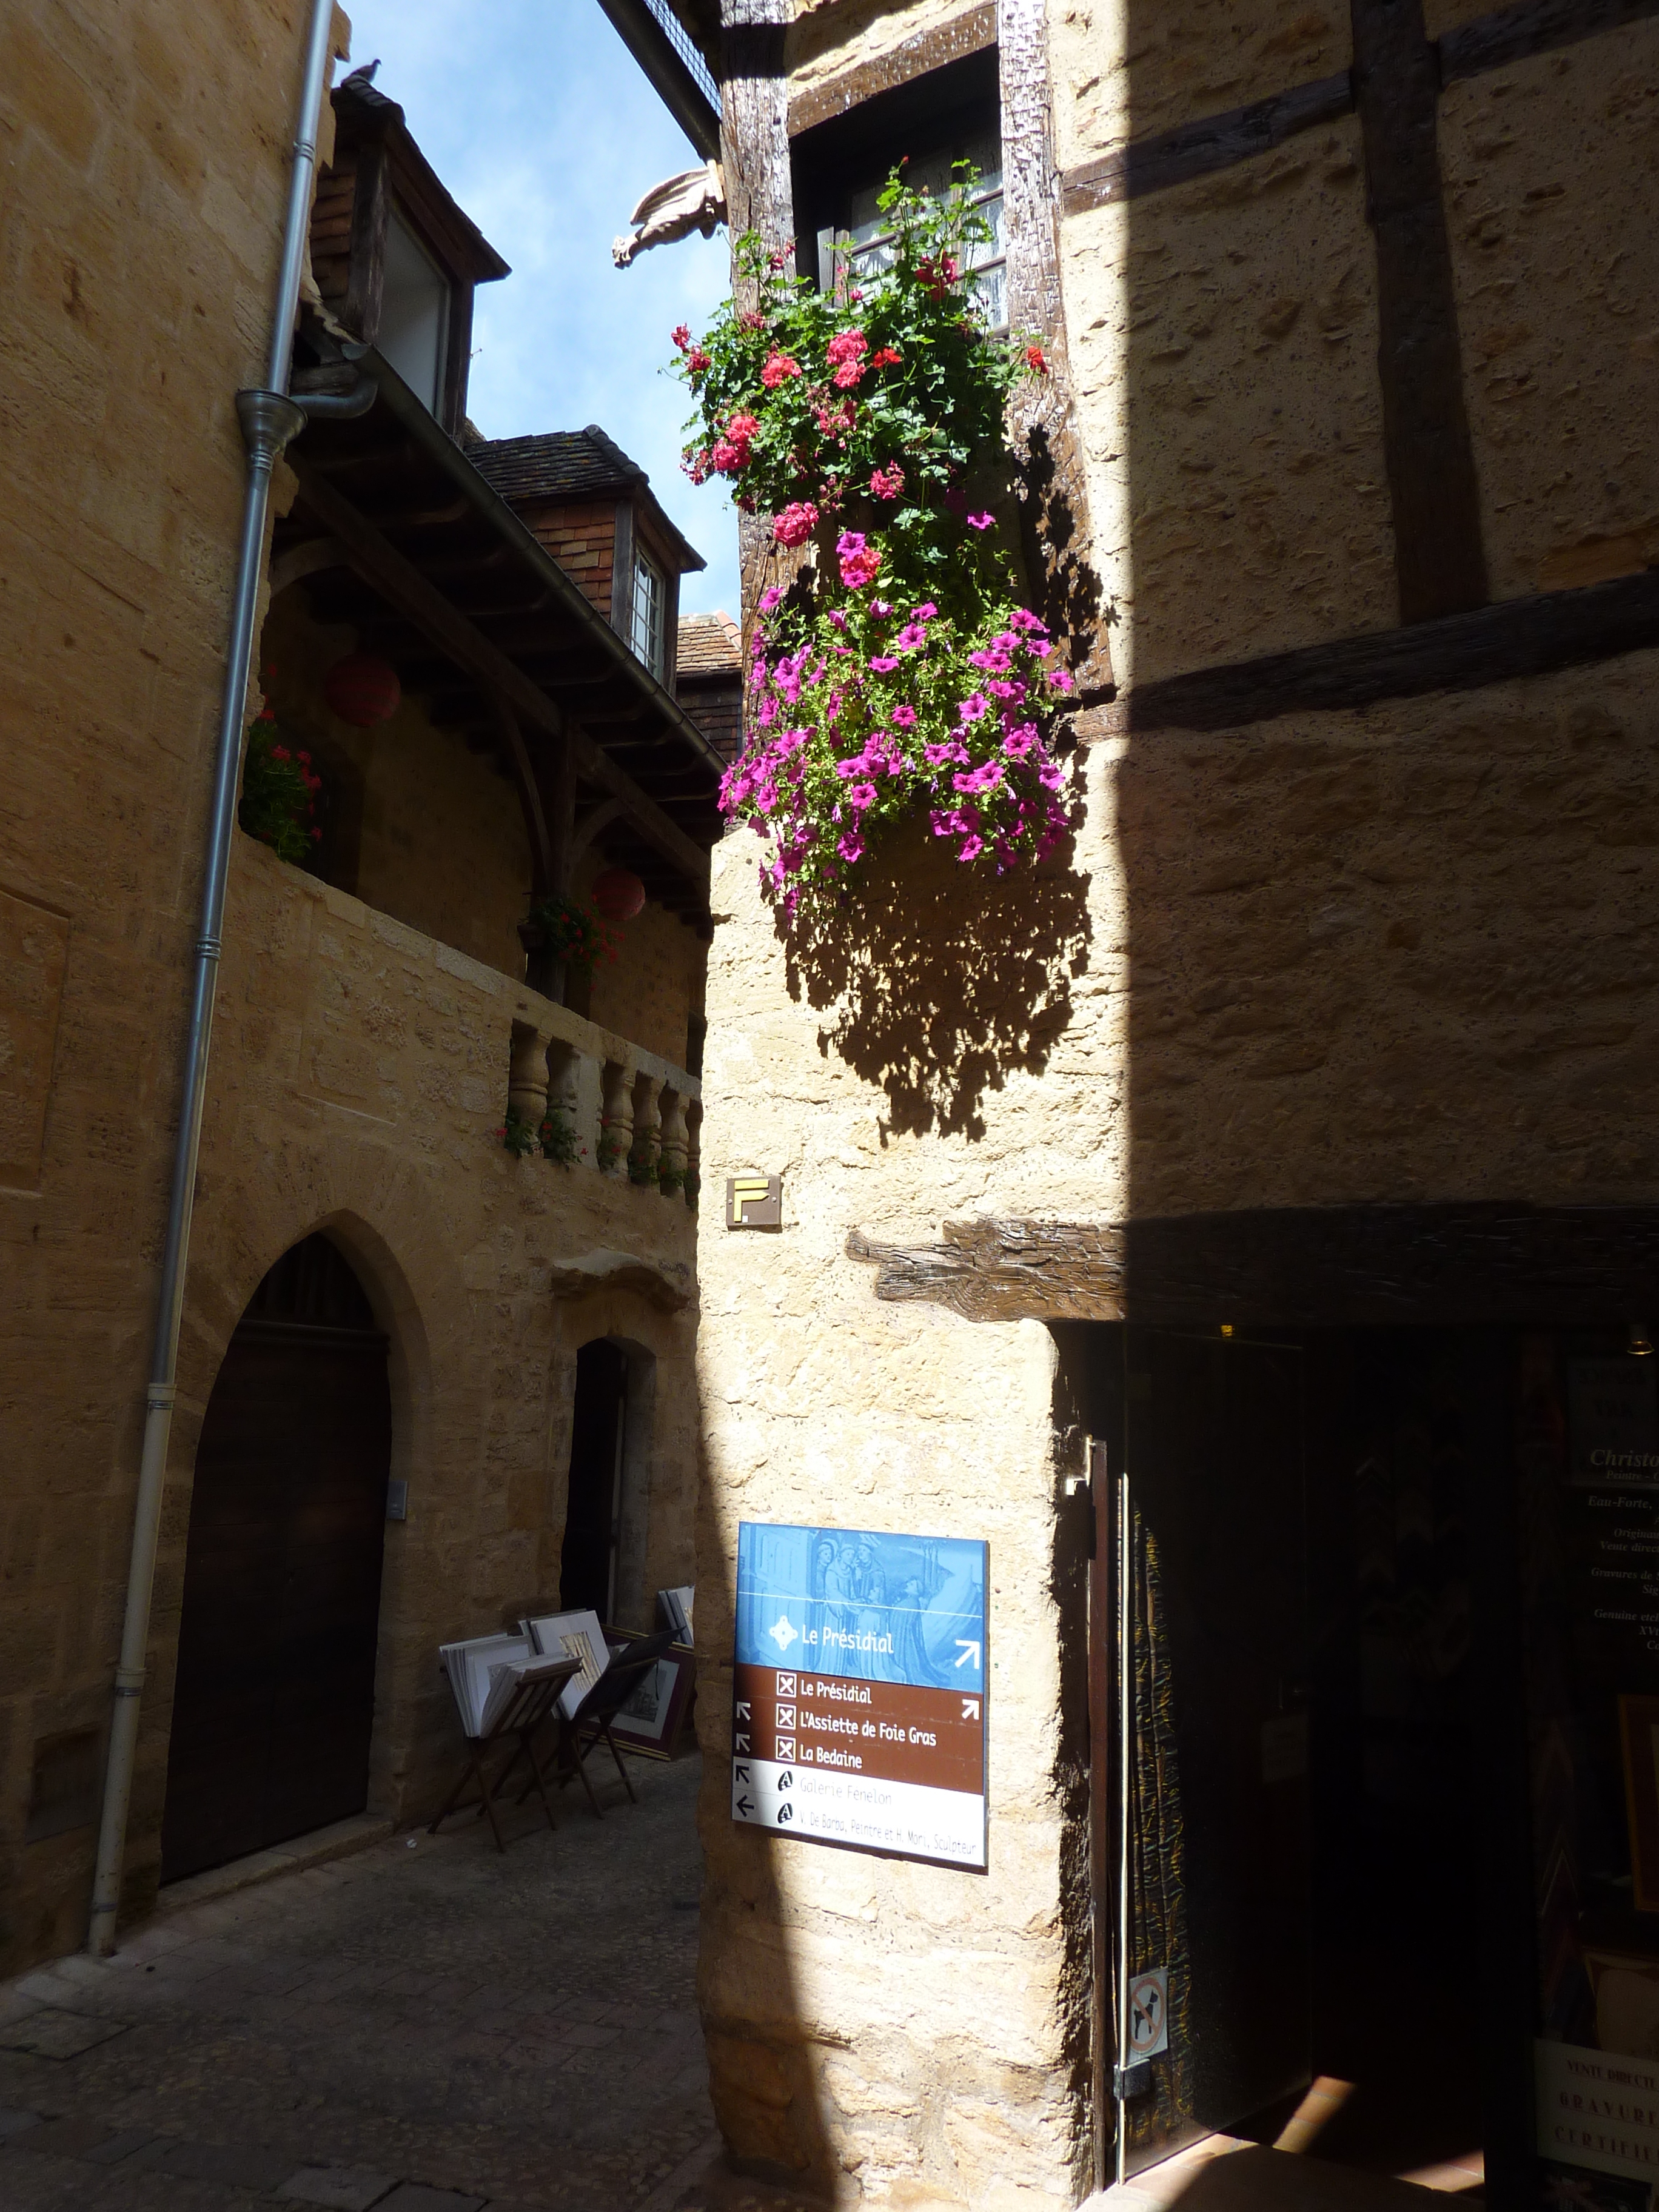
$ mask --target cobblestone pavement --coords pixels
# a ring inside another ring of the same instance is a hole
[[[693,1822],[698,1761],[629,1762],[641,1802],[629,1806],[613,1778],[601,1822],[567,1791],[555,1835],[523,1809],[500,1856],[484,1825],[459,1818],[440,1838],[396,1837],[349,1857],[167,1915],[135,1934],[108,1963],[75,1957],[0,1988],[0,2212],[248,2212],[295,2202],[368,2212],[659,2212],[702,2171],[714,2131],[693,1994],[701,1856]]]

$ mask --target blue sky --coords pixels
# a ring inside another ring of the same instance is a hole
[[[673,354],[668,334],[682,320],[696,329],[729,289],[726,235],[660,246],[618,273],[609,247],[647,187],[699,161],[593,0],[495,0],[459,10],[448,0],[343,0],[353,24],[353,65],[380,58],[375,88],[403,105],[412,134],[450,191],[514,269],[511,276],[477,291],[468,413],[487,436],[500,437],[599,423],[648,471],[656,496],[709,565],[683,580],[682,611],[738,611],[735,515],[720,486],[693,487],[679,471],[680,427],[688,410],[684,386],[658,371]]]

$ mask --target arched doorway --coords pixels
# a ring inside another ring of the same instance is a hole
[[[262,1281],[231,1340],[204,1417],[191,1511],[162,1837],[162,1881],[171,1881],[363,1811],[366,1803],[390,1442],[386,1340],[347,1261],[320,1234],[292,1248]]]
[[[566,1520],[561,1561],[561,1603],[568,1609],[592,1609],[605,1624],[614,1620],[626,1433],[629,1361],[623,1346],[602,1338],[580,1347],[577,1357]]]

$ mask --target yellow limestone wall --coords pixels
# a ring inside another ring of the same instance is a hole
[[[186,10],[154,0],[20,0],[0,12],[0,720],[7,743],[0,805],[0,1976],[78,1946],[86,1933],[95,1797],[58,1834],[25,1842],[38,1753],[58,1737],[90,1735],[100,1763],[118,1648],[244,465],[232,397],[262,379],[300,73],[301,11],[262,0]],[[491,1627],[556,1586],[574,1351],[589,1336],[618,1334],[657,1358],[653,1489],[641,1574],[645,1589],[690,1580],[696,1433],[690,1345],[692,1218],[684,1204],[584,1170],[512,1160],[492,1139],[501,1118],[517,988],[501,972],[522,891],[522,835],[483,763],[422,755],[488,886],[477,911],[458,897],[400,921],[302,876],[236,836],[124,1905],[128,1924],[155,1897],[172,1678],[196,1436],[220,1355],[248,1296],[284,1248],[324,1227],[346,1249],[392,1338],[394,1468],[410,1480],[409,1522],[389,1528],[371,1802],[412,1815],[447,1787],[458,1740],[435,1672],[439,1638]],[[673,1296],[654,1303],[636,1290],[551,1297],[551,1267],[603,1246],[654,1260]],[[690,965],[647,980],[653,1034],[683,1048]],[[398,896],[390,858],[376,895]]]
[[[710,1660],[730,1656],[737,1524],[745,1518],[986,1536],[991,1545],[990,1873],[952,1873],[757,1834],[729,1816],[729,1685],[704,1674],[705,2008],[717,2111],[738,2156],[808,2174],[840,2203],[932,2212],[1074,2203],[1088,2187],[1083,1646],[1064,1376],[1039,1323],[971,1325],[938,1306],[879,1303],[846,1237],[934,1243],[945,1220],[1001,1218],[1092,1223],[1218,1208],[1444,1200],[1650,1202],[1659,1172],[1655,905],[1659,885],[1658,653],[1539,678],[1218,732],[1103,735],[1073,758],[1077,840],[1066,860],[987,889],[911,836],[890,845],[834,943],[786,941],[756,885],[758,841],[738,830],[716,853],[700,1268],[706,1484],[699,1535],[699,1631]],[[1345,119],[1208,179],[1065,220],[1060,236],[1066,325],[1119,684],[1394,626],[1398,622],[1376,362],[1376,279],[1355,122]],[[1650,370],[1654,29],[1641,26],[1449,90],[1440,130],[1465,366],[1495,597],[1650,559]],[[1348,66],[1346,9],[1053,3],[1048,15],[1059,167]],[[891,51],[935,9],[806,12],[796,48],[816,84],[872,51]],[[775,1237],[724,1230],[723,1177],[749,1167],[784,1176],[784,1230]]]

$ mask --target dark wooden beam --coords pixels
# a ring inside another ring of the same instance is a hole
[[[787,125],[792,137],[861,106],[874,96],[998,43],[996,0],[975,0],[975,4],[942,22],[915,32],[875,58],[835,74],[826,83],[809,86],[789,99]]]
[[[574,824],[570,844],[570,855],[573,865],[599,836],[620,817],[621,810],[615,800],[607,800],[591,809]]]
[[[1351,0],[1354,94],[1364,145],[1368,214],[1376,241],[1379,371],[1401,619],[1407,623],[1480,605],[1488,595],[1474,448],[1466,412],[1454,282],[1437,155],[1438,65],[1424,27],[1421,0]]]
[[[1351,72],[1345,70],[1251,104],[1127,143],[1103,158],[1067,173],[1062,181],[1062,205],[1067,216],[1158,191],[1267,152],[1295,136],[1353,112],[1354,95]]]
[[[631,827],[706,895],[708,855],[683,833],[640,787],[587,738],[568,726],[564,713],[385,539],[355,507],[298,456],[291,454],[306,505],[348,551],[353,568],[392,605],[440,646],[453,662],[507,701],[526,722],[568,744],[574,773],[617,800]]]
[[[516,714],[508,702],[496,691],[487,691],[497,735],[519,794],[532,852],[533,897],[544,897],[563,890],[557,856],[538,780]],[[559,743],[562,758],[565,749]]]
[[[1009,327],[1040,336],[1048,357],[1048,375],[1021,383],[1008,413],[1023,550],[1037,607],[1049,623],[1081,692],[1093,696],[1109,690],[1113,682],[1109,630],[1095,555],[1083,453],[1078,434],[1059,262],[1060,181],[1052,142],[1053,89],[1048,76],[1048,21],[1044,0],[998,0],[997,21],[1007,301]]]
[[[848,1257],[874,1265],[877,1297],[939,1303],[971,1321],[1125,1321],[1176,1326],[1315,1328],[1340,1326],[1613,1326],[1647,1316],[1659,1288],[1659,1206],[1547,1208],[1519,1203],[1404,1204],[1237,1212],[1121,1223],[1073,1224],[989,1220],[946,1224],[941,1245],[909,1249],[876,1243],[854,1230],[846,1241]]]
[[[1659,13],[1659,0],[1523,0],[1522,4],[1496,11],[1445,33],[1438,42],[1439,74],[1443,86],[1650,18]]]
[[[1505,600],[1475,611],[1390,631],[1358,635],[1258,659],[1191,672],[1134,688],[1117,707],[1092,720],[1133,731],[1229,729],[1294,713],[1361,708],[1381,701],[1441,691],[1463,691],[1659,647],[1659,569],[1573,590]]]
[[[734,238],[754,230],[769,247],[785,248],[793,235],[793,185],[787,124],[787,81],[785,70],[785,39],[793,15],[793,0],[720,0],[721,169],[726,182],[729,234]],[[772,539],[769,517],[744,514],[738,519],[744,659],[755,608],[781,551]],[[733,279],[739,307],[752,309],[757,294],[753,281]]]

